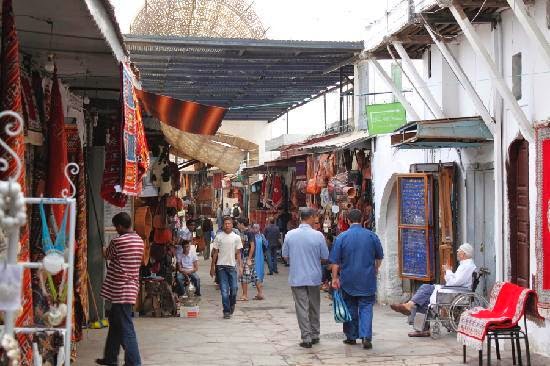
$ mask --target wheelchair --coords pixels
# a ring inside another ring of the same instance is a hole
[[[432,339],[437,339],[441,337],[442,328],[446,328],[447,332],[456,332],[462,313],[467,310],[477,307],[487,307],[488,303],[486,299],[475,292],[482,278],[490,273],[487,269],[482,268],[472,274],[472,288],[448,286],[443,286],[438,292],[436,296],[436,303],[429,305],[426,313],[421,313],[417,312],[414,317],[413,329],[417,331],[424,331],[429,324]],[[441,290],[452,290],[452,292],[446,292]]]

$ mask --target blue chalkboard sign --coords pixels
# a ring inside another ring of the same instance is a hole
[[[398,181],[399,211],[399,241],[400,269],[402,277],[424,281],[430,281],[433,277],[434,260],[432,222],[431,214],[432,210],[432,179],[430,175],[424,174],[410,174],[399,176]]]

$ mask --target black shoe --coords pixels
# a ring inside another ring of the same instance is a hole
[[[118,363],[116,362],[108,362],[107,360],[103,359],[96,359],[95,362],[97,365],[114,366],[118,366]]]
[[[201,293],[195,293],[196,298],[197,297],[201,297],[202,296]]]
[[[229,313],[224,313],[223,318],[224,319],[229,319],[231,318],[231,314]]]
[[[300,347],[310,349],[308,348],[312,348],[312,343],[310,342],[301,342],[299,345]]]
[[[355,339],[346,339],[342,341],[344,342],[342,343],[349,345],[356,345],[357,343]]]
[[[232,315],[234,313],[235,309],[235,305],[231,305],[230,310],[230,315]]]
[[[311,344],[314,345],[319,343],[320,341],[320,339],[318,338],[314,339],[312,339]]]
[[[275,275],[276,274],[280,273],[278,271],[274,271]]]
[[[268,273],[268,275],[273,275],[273,273]]]
[[[365,338],[362,339],[362,344],[364,349],[372,349],[372,344],[370,340]]]

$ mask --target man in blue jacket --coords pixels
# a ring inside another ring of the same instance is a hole
[[[342,289],[342,296],[352,316],[352,320],[343,324],[343,330],[346,336],[344,343],[350,345],[355,345],[358,338],[362,339],[363,348],[372,349],[372,330],[373,308],[377,285],[377,273],[383,258],[383,250],[378,236],[371,231],[361,227],[362,212],[354,208],[348,212],[349,229],[338,236],[334,243],[329,260],[332,265],[332,286],[336,289]]]

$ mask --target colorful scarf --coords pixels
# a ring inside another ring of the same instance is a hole
[[[43,143],[42,127],[36,99],[31,78],[25,71],[21,71],[22,102],[24,119],[25,119],[26,134],[27,142],[33,145],[42,145]]]
[[[506,282],[497,282],[492,289],[489,308],[485,309],[480,307],[465,311],[461,316],[457,332],[457,340],[464,345],[480,350],[483,348],[483,343],[489,329],[494,328],[503,327],[508,328],[516,326],[524,314],[534,321],[539,322],[545,320],[539,314],[537,308],[538,297],[535,291]]]
[[[2,24],[1,67],[0,100],[2,110],[11,110],[22,115],[21,82],[19,58],[19,48],[14,15],[11,0],[2,0]],[[0,136],[17,154],[22,164],[23,169],[19,178],[19,182],[25,195],[26,181],[25,183],[25,149],[24,136],[20,134],[16,136],[9,136],[4,132],[7,122],[15,122],[10,118],[4,118],[0,123]],[[22,309],[16,322],[16,326],[31,326],[33,321],[32,292],[30,270],[24,271],[22,286],[23,290],[22,303]],[[30,365],[32,361],[31,337],[19,333],[17,337],[20,344],[21,354],[21,365]],[[20,249],[18,256],[18,261],[29,261],[29,235],[28,226],[21,227],[20,242]],[[16,165],[12,157],[0,148],[0,155],[8,161],[8,169],[4,172],[0,172],[0,179],[5,180],[15,175]]]
[[[64,191],[68,195],[70,186],[65,176],[65,168],[68,162],[67,155],[67,137],[65,131],[65,121],[59,81],[57,77],[57,69],[54,70],[53,83],[51,91],[51,97],[50,116],[48,126],[48,161],[49,159],[46,193],[49,198],[62,197]],[[61,205],[52,205],[51,209],[55,218],[56,228],[60,225],[62,220],[65,208]]]
[[[122,170],[123,176],[122,192],[127,195],[136,196],[141,193],[142,187],[142,180],[149,167],[149,154],[137,98],[135,94],[134,83],[132,73],[125,63],[121,64],[122,73],[123,127],[122,125],[123,135],[124,161]]]

